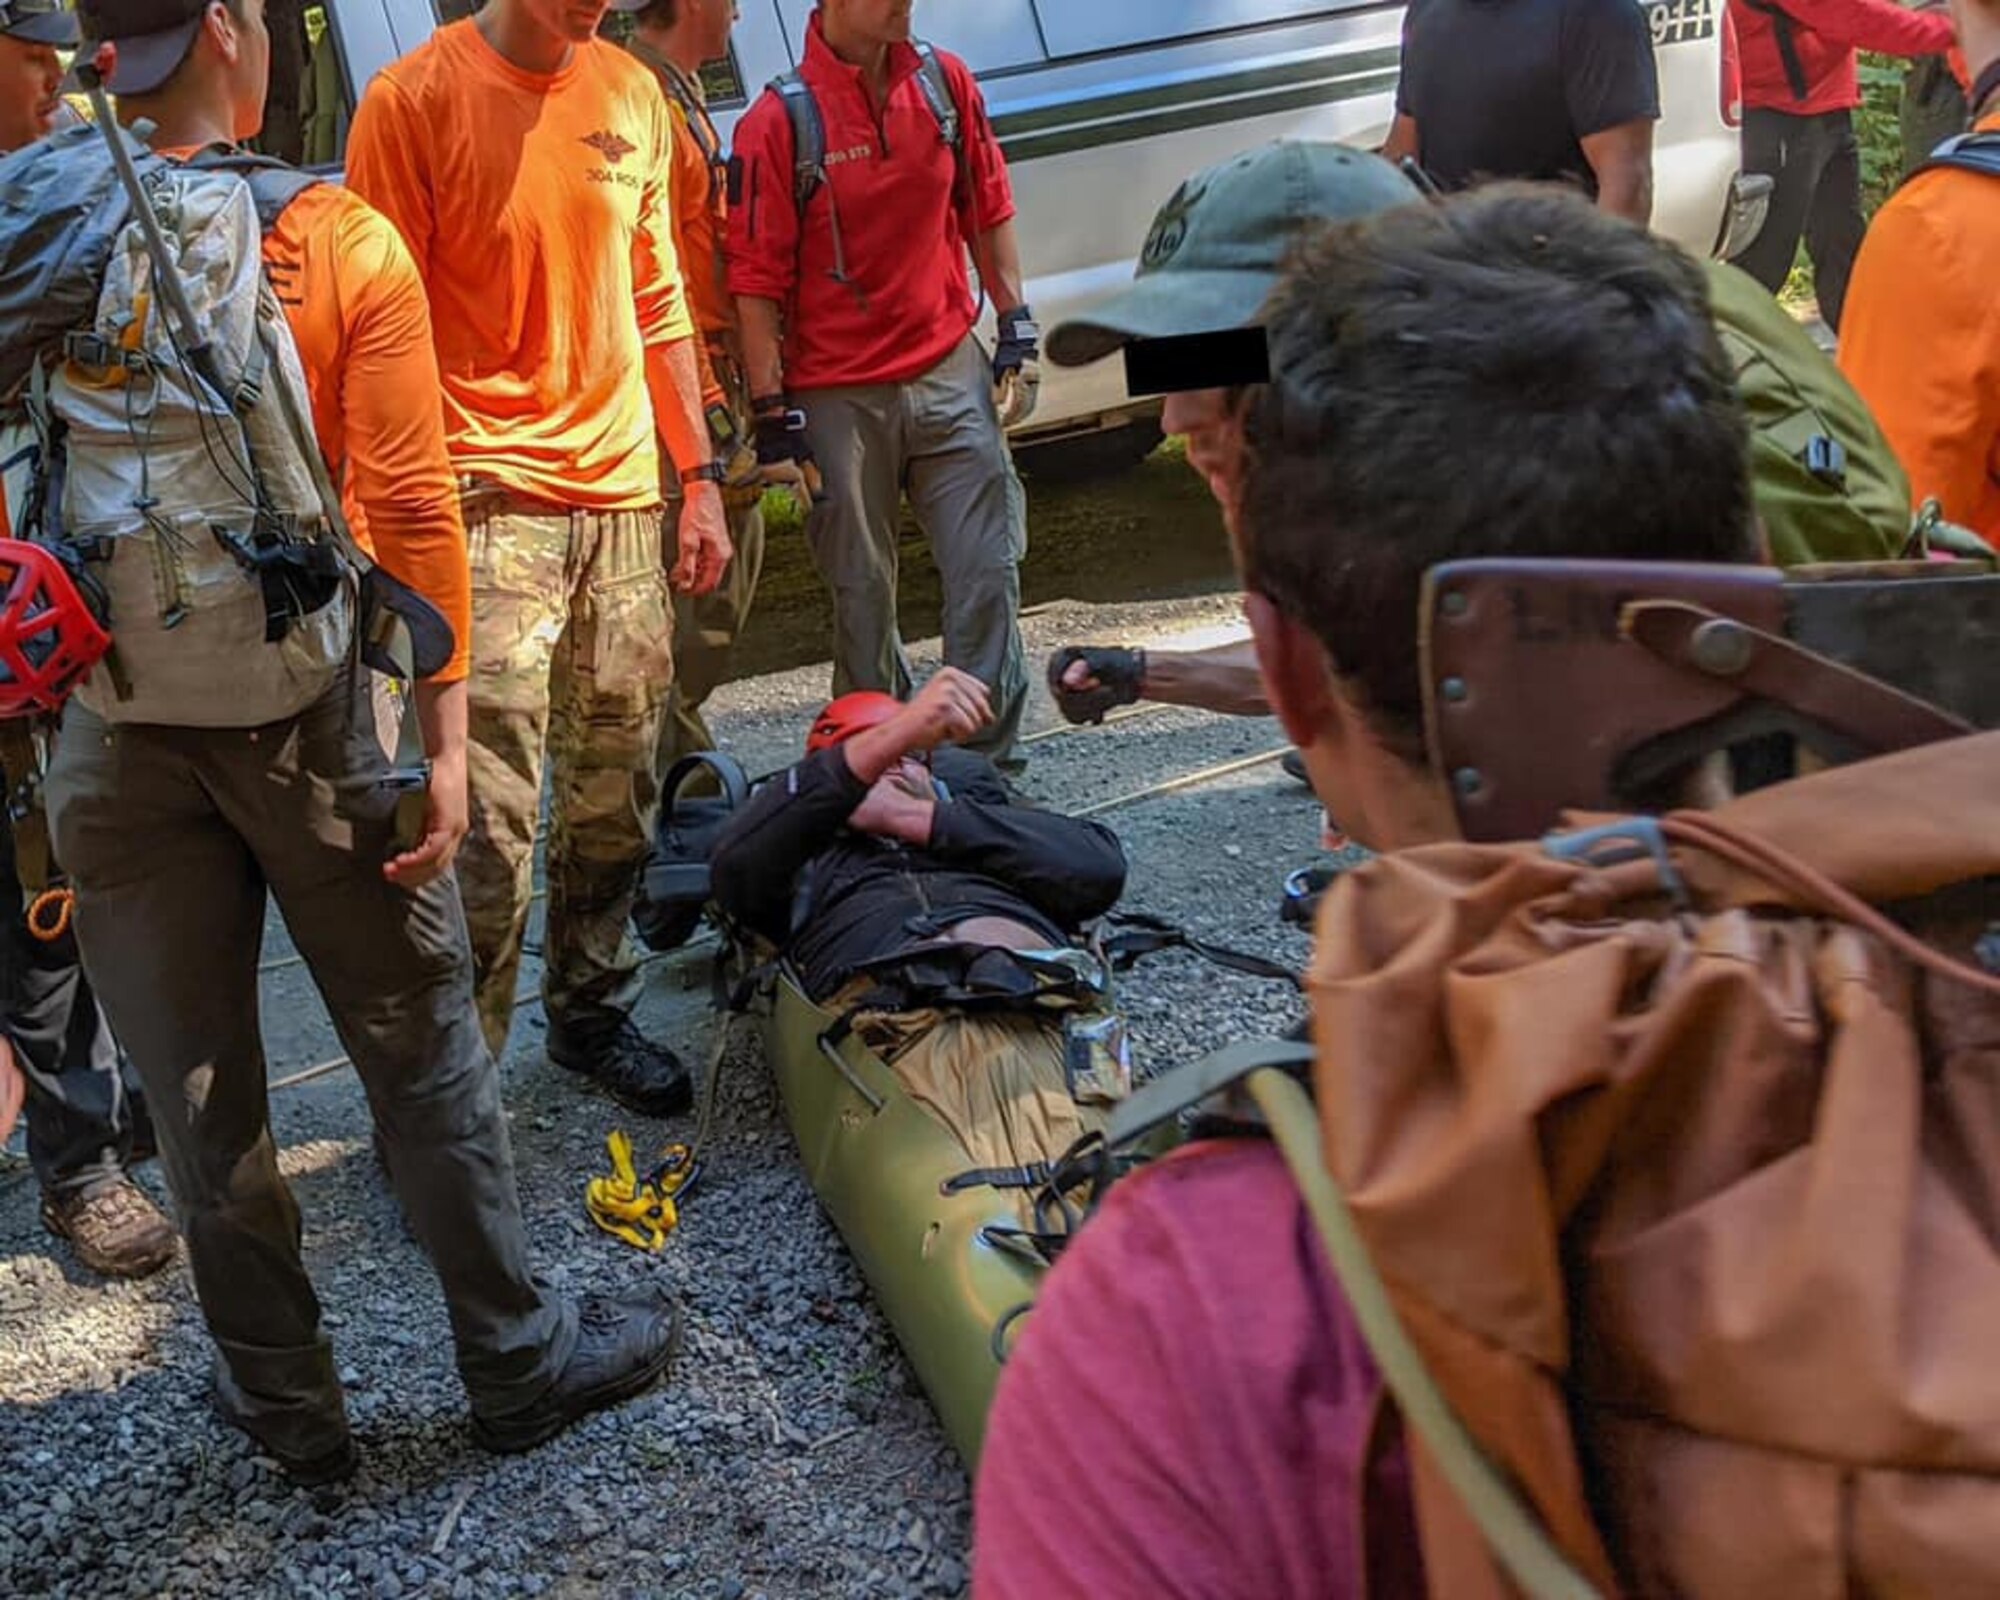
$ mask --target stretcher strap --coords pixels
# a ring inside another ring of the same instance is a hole
[[[1148,913],[1124,912],[1112,914],[1104,920],[1118,931],[1102,941],[1102,949],[1117,971],[1126,971],[1146,956],[1173,949],[1184,949],[1215,966],[1246,977],[1283,982],[1302,991],[1304,982],[1298,972],[1266,957],[1196,939],[1184,929]]]

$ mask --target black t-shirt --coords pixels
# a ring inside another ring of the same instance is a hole
[[[1594,196],[1596,183],[1580,140],[1618,125],[1659,116],[1658,75],[1648,25],[1637,0],[1413,0],[1406,17],[1397,110],[1416,120],[1422,165],[1443,189],[1459,189],[1484,179],[1575,180]]]

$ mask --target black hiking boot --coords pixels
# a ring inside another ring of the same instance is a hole
[[[677,1299],[658,1287],[648,1286],[617,1297],[591,1296],[581,1302],[577,1345],[549,1391],[533,1407],[498,1419],[473,1413],[473,1438],[483,1449],[502,1454],[522,1453],[543,1444],[586,1415],[638,1396],[666,1374],[678,1351],[682,1315]]]
[[[692,1109],[695,1085],[686,1066],[669,1046],[649,1040],[627,1016],[608,1029],[569,1033],[552,1023],[547,1036],[547,1054],[557,1065],[595,1080],[616,1102],[640,1114],[655,1117],[679,1116]]]
[[[309,1454],[298,1454],[277,1447],[265,1439],[232,1401],[229,1382],[224,1376],[211,1391],[211,1403],[222,1421],[248,1437],[259,1453],[269,1458],[291,1482],[303,1488],[319,1488],[341,1483],[353,1477],[359,1466],[359,1452],[342,1419],[337,1420],[338,1434],[326,1447]]]

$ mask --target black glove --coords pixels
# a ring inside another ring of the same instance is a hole
[[[1088,647],[1068,646],[1053,651],[1048,658],[1047,675],[1050,691],[1064,718],[1073,724],[1101,723],[1108,710],[1135,702],[1140,698],[1145,674],[1145,651],[1126,647]],[[1076,663],[1081,661],[1098,684],[1095,688],[1073,689],[1064,684],[1065,674]]]
[[[802,408],[790,405],[782,394],[758,398],[753,401],[756,452],[760,465],[769,467],[793,464],[803,467],[812,464],[814,459],[806,434],[806,415]]]
[[[998,339],[992,361],[994,381],[999,385],[1009,372],[1021,372],[1026,366],[1039,363],[1039,329],[1029,308],[1025,305],[1000,314],[997,320]]]
[[[1010,429],[1026,421],[1036,409],[1040,381],[1039,330],[1026,305],[1001,314],[998,319],[998,339],[992,362],[996,411],[1003,429]]]

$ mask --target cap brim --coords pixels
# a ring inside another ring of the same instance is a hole
[[[27,13],[11,25],[0,30],[5,36],[25,42],[64,48],[74,47],[80,42],[81,34],[76,14],[67,10]]]
[[[114,95],[143,95],[158,89],[172,76],[186,57],[204,18],[199,16],[160,32],[130,37],[114,37],[115,53],[112,73],[105,86]]]
[[[1278,278],[1276,271],[1173,271],[1167,269],[1139,279],[1088,317],[1060,323],[1049,333],[1045,346],[1047,358],[1056,366],[1081,367],[1113,354],[1134,340],[1217,332],[1253,323]]]
[[[644,9],[653,0],[609,0],[609,9],[616,12],[631,13]]]

